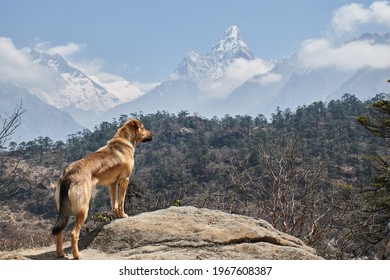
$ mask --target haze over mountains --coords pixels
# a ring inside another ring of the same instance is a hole
[[[304,43],[303,47],[287,57],[273,60],[264,60],[252,53],[236,26],[228,27],[208,54],[199,54],[191,50],[173,72],[167,75],[167,79],[149,92],[144,92],[124,79],[118,79],[107,82],[95,77],[90,77],[72,65],[59,55],[45,53],[35,50],[23,51],[24,56],[20,63],[26,64],[26,71],[0,78],[0,114],[12,111],[12,103],[23,98],[23,106],[27,111],[22,119],[28,119],[18,131],[19,140],[26,140],[41,136],[48,136],[54,139],[65,139],[66,135],[77,132],[83,127],[91,128],[102,121],[110,121],[122,114],[141,113],[146,114],[164,110],[175,114],[183,110],[210,118],[214,116],[222,117],[226,114],[235,115],[255,115],[262,114],[268,117],[278,108],[283,109],[289,108],[293,110],[297,107],[317,101],[327,101],[341,97],[345,93],[353,94],[364,100],[383,92],[389,92],[389,86],[386,82],[390,77],[390,65],[372,65],[367,57],[352,56],[347,62],[337,58],[339,51],[360,48],[390,50],[390,32],[383,35],[366,33],[359,37],[343,43],[339,49],[332,48],[323,41],[309,41]],[[320,55],[307,56],[314,48],[321,50]],[[35,121],[30,124],[31,118],[27,112],[33,113]],[[49,117],[50,123],[46,121]]]

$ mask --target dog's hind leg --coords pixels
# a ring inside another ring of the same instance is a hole
[[[72,240],[71,239],[72,252],[74,259],[79,259],[82,257],[81,256],[78,249],[78,244],[79,236],[81,228],[85,221],[87,217],[88,211],[88,207],[87,207],[80,209],[76,215],[76,219],[74,228],[71,234]]]
[[[52,234],[56,236],[56,257],[64,257],[65,255],[63,250],[62,241],[63,232],[67,225],[71,214],[71,207],[69,199],[68,192],[71,182],[69,178],[60,179],[57,185],[56,192],[56,199],[57,205],[59,209],[59,215],[57,220],[52,230]]]
[[[56,256],[57,258],[64,257],[65,255],[63,249],[62,243],[62,239],[63,231],[61,231],[56,234]]]

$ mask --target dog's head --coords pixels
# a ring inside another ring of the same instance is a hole
[[[132,118],[132,119],[128,121],[125,125],[127,125],[128,129],[131,131],[133,131],[133,136],[136,144],[140,143],[141,142],[147,142],[152,140],[153,138],[153,133],[145,128],[144,126],[138,119]]]
[[[114,137],[115,138],[121,138],[131,142],[134,146],[135,145],[141,142],[147,142],[152,140],[153,138],[153,133],[145,128],[143,124],[138,120],[134,118],[132,118],[124,124],[119,129]]]

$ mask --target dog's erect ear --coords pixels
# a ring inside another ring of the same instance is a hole
[[[132,128],[137,129],[138,129],[140,125],[139,126],[139,122],[138,120],[133,118],[134,119],[129,120],[131,121],[129,122],[132,127]]]

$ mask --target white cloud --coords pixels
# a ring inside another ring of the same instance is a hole
[[[259,74],[263,74],[269,71],[273,68],[274,64],[263,60],[262,59],[248,60],[242,58],[238,58],[227,68],[227,78],[230,79],[235,80],[240,83],[247,81],[249,79],[255,75]]]
[[[356,30],[358,24],[362,24],[370,22],[370,16],[368,11],[364,8],[362,4],[351,3],[342,7],[335,11],[332,21],[332,26],[336,32],[340,34],[346,32],[352,32]]]
[[[200,84],[199,87],[205,92],[209,94],[213,97],[224,97],[231,93],[235,89],[257,74],[264,74],[270,71],[274,67],[274,63],[269,62],[261,59],[248,60],[241,58],[234,60],[226,69],[226,75],[222,79],[214,80],[208,81],[210,82]]]
[[[183,78],[180,74],[179,72],[174,72],[170,74],[169,73],[168,80],[171,81],[175,81],[179,80]]]
[[[76,53],[81,52],[86,46],[83,44],[78,44],[71,42],[68,43],[64,45],[60,45],[52,47],[50,47],[50,43],[48,42],[39,42],[34,48],[38,51],[43,52],[51,54],[58,54],[65,58],[66,59],[70,59],[70,57]]]
[[[102,59],[96,58],[86,60],[78,58],[75,59],[75,55],[82,52],[86,49],[86,44],[77,44],[73,42],[70,42],[63,45],[51,46],[51,43],[47,41],[37,43],[34,49],[40,52],[51,54],[51,55],[58,54],[65,58],[70,65],[79,69],[88,75],[95,75],[102,71],[103,66],[104,62]]]
[[[12,81],[21,84],[29,85],[34,84],[45,84],[47,85],[51,83],[49,74],[47,70],[39,65],[33,63],[31,58],[28,53],[28,49],[17,49],[10,38],[0,37],[0,81]]]
[[[107,73],[100,72],[94,76],[88,76],[102,86],[109,92],[119,99],[122,103],[131,101],[145,94],[139,89],[123,78],[119,76]]]
[[[84,59],[78,60],[70,60],[72,59],[67,60],[72,66],[77,68],[84,72],[85,74],[90,75],[97,75],[100,73],[104,73],[103,69],[104,67],[104,60],[99,58],[95,58],[91,59],[87,59],[89,60]]]
[[[150,83],[130,82],[120,76],[104,72],[100,72],[90,76],[89,77],[102,86],[108,91],[115,96],[122,102],[128,102],[133,100],[143,95],[151,90],[161,83]]]
[[[132,100],[148,92],[160,84],[161,83],[150,83],[130,82],[124,79],[123,77],[116,75],[104,72],[99,72],[93,76],[89,76],[95,81],[100,84],[122,101],[125,102]]]
[[[326,38],[315,38],[309,39],[303,42],[298,52],[298,57],[303,66],[312,68],[331,67],[336,67],[342,70],[350,70],[352,71],[366,67],[377,69],[382,69],[390,67],[390,45],[374,43],[367,41],[356,40],[345,43],[339,43],[346,35],[350,37],[364,27],[373,26],[390,28],[390,6],[389,1],[376,1],[366,8],[361,4],[353,3],[343,6],[334,12],[332,20],[333,35]]]
[[[390,6],[389,1],[375,1],[366,9],[362,4],[352,3],[341,7],[334,12],[332,22],[332,26],[338,35],[346,33],[351,33],[356,31],[359,26],[367,24],[373,24],[382,25],[390,28]]]
[[[334,66],[342,70],[355,70],[367,67],[378,69],[382,69],[390,67],[390,45],[372,44],[368,41],[354,41],[338,46],[333,45],[332,42],[325,39],[311,39],[304,42],[299,53],[299,58],[305,67],[317,68]]]
[[[280,74],[270,72],[261,76],[257,81],[260,85],[264,86],[269,84],[276,83],[282,80],[283,76]]]
[[[155,88],[161,84],[161,82],[157,82],[143,83],[135,81],[136,82],[132,82],[132,84],[143,92],[146,93],[150,91]]]

